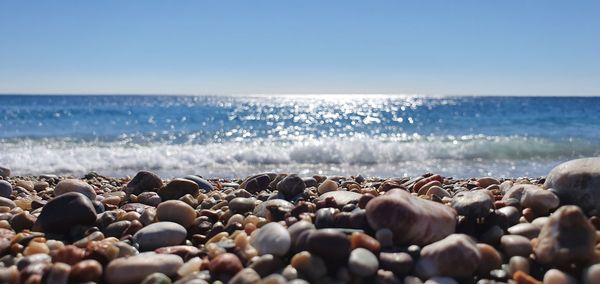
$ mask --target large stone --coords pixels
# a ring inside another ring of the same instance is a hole
[[[551,210],[557,208],[559,204],[559,198],[552,192],[531,184],[514,184],[503,197],[502,200],[507,201],[511,199],[517,200],[523,208],[530,208],[539,214],[546,214]]]
[[[251,235],[250,244],[258,251],[259,255],[270,254],[277,256],[284,256],[290,248],[291,244],[291,238],[287,229],[278,223],[272,222],[263,226]]]
[[[576,206],[568,205],[559,208],[555,213],[550,216],[548,221],[542,228],[536,245],[533,250],[539,263],[551,266],[568,268],[569,265],[576,264],[585,265],[592,261],[594,257],[594,249],[596,242],[596,233],[595,229],[580,209]]]
[[[416,197],[401,189],[392,189],[385,194],[371,200],[366,207],[366,215],[368,223],[376,230],[383,228],[389,228],[393,233],[395,242],[401,244],[409,244],[426,245],[442,239],[455,232],[457,214],[455,210],[445,205]]]
[[[89,198],[78,192],[69,192],[61,195],[50,200],[43,208],[33,227],[33,231],[42,231],[46,233],[54,233],[63,234],[68,232],[73,227],[77,225],[93,225],[96,221],[96,212],[92,203]]]
[[[242,188],[246,190],[251,193],[256,193],[261,191],[267,189],[271,180],[270,176],[266,174],[257,174],[259,175],[252,176],[246,179],[240,186],[240,188]]]
[[[81,180],[75,179],[66,179],[59,182],[56,186],[54,190],[55,196],[59,196],[71,192],[77,192],[82,194],[89,198],[92,201],[96,199],[96,194],[92,186],[85,182]]]
[[[446,238],[426,246],[421,251],[421,256],[416,265],[416,269],[417,275],[424,279],[427,279],[436,276],[443,276],[459,278],[472,276],[475,271],[477,270],[481,260],[481,254],[475,242],[469,236],[462,234],[452,234]]]
[[[150,251],[162,247],[173,246],[182,244],[186,238],[187,232],[183,226],[173,222],[157,222],[144,227],[134,234],[133,239],[139,246],[140,251]]]
[[[199,189],[198,185],[194,182],[190,180],[186,179],[177,178],[172,180],[164,187],[159,189],[158,193],[162,200],[171,200],[178,199],[182,197],[187,194],[189,194],[193,197],[197,197],[199,194]]]
[[[295,196],[301,193],[305,190],[306,186],[303,180],[298,176],[294,174],[287,176],[280,181],[277,185],[277,190],[285,196],[289,200]]]
[[[594,158],[588,158],[572,160],[561,164],[552,169],[546,178],[544,185],[557,195],[560,200],[561,205],[577,205],[588,215],[600,215],[600,157]]]
[[[457,212],[460,215],[472,218],[480,218],[488,216],[493,206],[493,201],[491,193],[487,190],[482,190],[464,191],[456,194],[452,199],[451,205]]]
[[[163,186],[162,179],[157,175],[153,173],[146,171],[140,171],[134,177],[127,185],[126,191],[131,194],[139,195],[140,193],[150,191],[156,191]]]
[[[12,187],[10,183],[4,180],[0,180],[0,197],[9,198],[12,192]]]
[[[118,258],[110,262],[106,269],[105,278],[107,283],[116,284],[121,284],[140,283],[147,276],[155,272],[162,273],[168,276],[175,276],[178,269],[183,265],[183,261],[180,256],[169,254],[144,254],[128,257]]]

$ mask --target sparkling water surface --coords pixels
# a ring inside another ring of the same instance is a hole
[[[223,96],[0,96],[0,165],[9,165],[15,174],[61,174],[80,175],[90,171],[119,176],[132,175],[143,168],[170,177],[194,173],[209,177],[239,177],[263,171],[297,172],[304,175],[329,174],[380,176],[410,176],[430,172],[459,177],[491,175],[511,177],[524,176],[543,176],[559,162],[573,158],[600,155],[600,98],[562,97],[457,97],[320,95],[231,97]]]

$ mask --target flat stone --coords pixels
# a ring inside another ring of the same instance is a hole
[[[259,217],[267,217],[269,211],[267,208],[273,207],[280,208],[284,211],[290,211],[294,208],[293,204],[285,200],[281,199],[272,199],[263,202],[255,206],[254,211],[253,209],[253,214]]]
[[[77,192],[82,194],[89,198],[92,201],[96,199],[96,194],[92,186],[85,182],[81,180],[75,179],[66,179],[59,182],[56,186],[54,190],[55,196],[59,196],[66,193],[73,192]]]
[[[490,211],[493,207],[493,201],[492,196],[488,190],[483,189],[483,190],[464,191],[456,194],[452,199],[451,205],[457,212],[460,215],[472,218],[482,218],[488,216],[490,213]]]
[[[558,196],[562,205],[566,205],[570,204],[579,206],[587,215],[600,215],[600,156],[593,158],[587,158],[572,160],[561,164],[552,169],[545,179],[544,187],[548,188]]]
[[[193,198],[198,197],[200,191],[198,185],[194,182],[190,180],[186,179],[177,178],[170,181],[166,186],[159,189],[158,193],[163,200],[173,200],[178,199],[182,197],[187,194],[190,194]]]
[[[430,196],[431,197],[435,196],[441,199],[445,197],[450,198],[452,198],[452,196],[448,191],[443,188],[439,186],[431,186],[427,191],[426,195]]]
[[[149,275],[156,272],[164,274],[168,276],[175,276],[179,267],[183,265],[183,261],[181,257],[174,255],[145,254],[128,257],[118,258],[110,262],[106,268],[105,278],[107,283],[122,284],[139,283]]]
[[[36,221],[33,228],[34,231],[41,231],[47,233],[52,233],[63,234],[68,232],[73,227],[79,225],[93,225],[96,221],[96,212],[92,203],[89,198],[78,192],[68,192],[52,199],[42,208],[41,212]]]
[[[306,186],[303,180],[298,175],[293,174],[287,176],[280,181],[277,185],[276,189],[285,196],[287,200],[291,200],[295,196],[301,193],[305,190]]]
[[[583,213],[579,207],[568,205],[559,208],[549,218],[548,222],[542,227],[534,252],[538,261],[543,264],[550,265],[560,268],[569,266],[573,264],[585,265],[590,263],[595,258],[594,249],[596,242],[596,230]]]
[[[318,200],[324,200],[329,197],[333,197],[338,207],[340,208],[344,206],[349,203],[358,203],[358,201],[361,197],[362,195],[358,193],[349,191],[345,191],[337,190],[336,191],[332,191],[321,194],[317,199]]]
[[[508,232],[513,235],[520,235],[530,239],[536,238],[539,234],[540,230],[540,228],[530,223],[521,223],[508,228]]]
[[[530,208],[539,214],[546,214],[551,210],[557,208],[559,204],[559,199],[553,192],[531,184],[514,184],[503,197],[502,200],[505,201],[512,199],[518,200],[523,208]]]
[[[443,239],[425,246],[421,251],[421,255],[416,265],[416,272],[418,276],[424,279],[428,279],[437,276],[443,276],[460,278],[465,277],[470,277],[477,269],[481,260],[481,254],[476,244],[468,235],[460,234],[452,234]]]
[[[2,197],[0,197],[0,206],[10,207],[9,208],[11,209],[16,207],[16,205],[14,201],[8,198]]]
[[[228,202],[228,206],[229,204],[229,209],[233,211],[235,213],[241,213],[241,214],[252,211],[254,209],[256,200],[257,199],[253,198],[237,197]]]
[[[134,177],[127,185],[126,191],[131,194],[137,195],[143,192],[156,191],[163,186],[162,179],[157,175],[151,172],[145,171],[139,171]]]
[[[523,236],[517,235],[503,235],[500,240],[500,247],[505,254],[509,257],[516,256],[521,256],[528,257],[532,251],[532,247],[529,239]]]
[[[198,185],[199,189],[205,193],[210,192],[214,190],[214,188],[210,182],[198,176],[194,175],[189,175],[184,177],[184,179],[187,179],[193,181]]]
[[[9,198],[12,192],[12,188],[11,184],[7,181],[3,180],[0,180],[0,197]]]
[[[291,238],[287,229],[280,224],[275,222],[264,225],[251,235],[250,244],[257,250],[259,255],[270,254],[277,256],[282,256],[286,254],[290,248],[291,244]]]
[[[355,248],[350,254],[348,261],[348,267],[351,273],[362,277],[366,277],[375,274],[379,266],[378,258],[370,251],[366,249],[362,248]]]
[[[482,177],[477,180],[477,182],[479,185],[479,186],[483,188],[487,188],[488,186],[497,184],[498,186],[500,183],[501,182],[497,179],[493,177]]]
[[[194,221],[196,217],[196,211],[191,206],[184,202],[179,200],[169,200],[159,204],[156,210],[156,215],[159,221],[169,221],[177,223],[181,225],[186,228],[190,227]]]
[[[385,194],[372,199],[366,206],[366,214],[367,220],[373,229],[377,230],[383,228],[389,228],[393,233],[395,242],[401,244],[409,244],[426,245],[442,239],[455,232],[456,221],[457,215],[455,210],[448,206],[416,197],[401,189],[392,189]]]
[[[173,246],[182,244],[186,238],[187,232],[183,226],[173,222],[156,222],[144,227],[134,234],[133,239],[139,246],[140,251],[150,251],[162,247]]]

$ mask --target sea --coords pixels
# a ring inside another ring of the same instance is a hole
[[[91,171],[110,176],[132,176],[140,170],[148,170],[167,178],[195,174],[210,178],[240,178],[260,172],[283,172],[304,175],[356,175],[384,177],[402,177],[433,173],[460,178],[488,176],[503,177],[542,177],[559,163],[576,158],[600,155],[600,97],[519,97],[387,95],[276,95],[236,96],[151,96],[1,95],[0,100],[0,166],[8,166],[15,175],[38,175],[47,174],[81,176]]]

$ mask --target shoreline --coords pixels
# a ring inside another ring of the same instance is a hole
[[[549,182],[546,177],[513,179],[486,177],[459,179],[432,174],[401,178],[385,178],[354,176],[299,176],[292,174],[264,173],[237,179],[206,179],[191,175],[165,180],[151,172],[142,171],[131,177],[108,177],[89,172],[82,177],[34,176],[9,176],[0,179],[0,261],[0,281],[9,283],[47,279],[105,283],[182,283],[193,280],[197,283],[411,283],[528,283],[562,278],[577,281],[600,276],[600,255],[596,249],[596,231],[600,226],[600,220],[584,206],[560,206],[561,192],[546,189]],[[579,239],[576,243],[549,244],[556,234]],[[551,247],[562,246],[564,257],[556,257]],[[568,231],[557,225],[564,222],[570,220]]]

